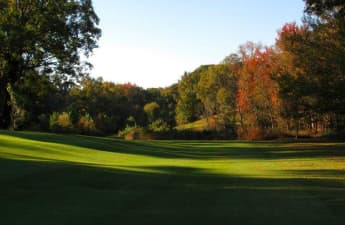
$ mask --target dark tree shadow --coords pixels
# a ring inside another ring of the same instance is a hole
[[[183,224],[212,225],[217,224],[286,225],[294,224],[313,225],[340,225],[345,224],[345,215],[343,211],[345,204],[345,180],[327,179],[283,179],[240,177],[232,175],[226,176],[211,174],[207,171],[191,167],[159,166],[155,167],[138,167],[151,172],[136,172],[118,169],[110,169],[63,162],[44,162],[8,160],[0,159],[0,209],[1,215],[0,224],[11,224],[22,225],[33,224],[37,225],[56,224],[62,225],[66,224],[97,224],[110,225],[114,224],[129,225],[137,224],[144,225],[160,224],[169,225]],[[333,174],[342,175],[335,171],[317,171],[317,173]],[[302,177],[305,173],[309,175],[310,171],[298,171]]]

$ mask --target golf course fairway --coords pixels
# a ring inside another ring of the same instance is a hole
[[[255,225],[345,225],[345,143],[287,142],[270,141],[265,142],[217,141],[126,141],[110,137],[92,137],[76,135],[64,135],[44,133],[0,131],[0,225],[163,225],[230,225],[234,224]]]

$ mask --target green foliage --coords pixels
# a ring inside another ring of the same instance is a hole
[[[330,0],[326,1],[320,0],[304,0],[306,4],[306,8],[305,9],[306,13],[310,15],[316,16],[320,19],[316,21],[319,23],[324,23],[324,22],[328,23],[333,21],[337,21],[338,25],[345,25],[345,3],[341,0]]]
[[[146,116],[143,109],[145,104],[147,103],[146,98],[147,92],[141,88],[131,84],[115,84],[111,82],[105,82],[100,78],[96,79],[88,78],[84,78],[79,86],[73,87],[68,94],[67,106],[68,110],[78,115],[84,115],[87,111],[94,120],[97,130],[105,134],[113,134],[124,128],[129,123],[128,118],[132,117],[134,123],[142,126],[146,125]]]
[[[157,102],[152,102],[145,104],[144,109],[145,113],[146,112],[148,119],[149,123],[151,123],[155,121],[157,118],[158,120],[159,115],[159,111],[160,107]]]
[[[71,132],[87,134],[114,134],[122,130],[126,134],[134,130],[130,135],[135,139],[143,134],[135,131],[134,127],[142,127],[146,136],[150,132],[151,138],[176,137],[213,138],[236,137],[248,139],[256,139],[277,137],[288,135],[317,137],[327,133],[340,137],[345,135],[345,59],[345,5],[343,1],[306,0],[305,17],[301,26],[294,23],[285,24],[278,34],[276,46],[266,47],[249,41],[240,47],[238,53],[227,56],[220,64],[199,66],[194,72],[184,74],[178,83],[165,88],[154,88],[144,89],[131,83],[119,84],[85,76],[90,65],[81,61],[83,54],[87,58],[96,46],[100,35],[98,24],[99,20],[93,9],[91,0],[62,0],[58,1],[2,0],[0,4],[0,128],[44,130],[50,129],[56,132]]]
[[[129,132],[136,128],[137,127],[127,126],[126,125],[125,129],[119,131],[118,133],[118,137],[122,137],[122,138],[126,136]]]
[[[70,113],[64,112],[61,113],[55,112],[50,115],[49,126],[51,130],[51,131],[59,133],[68,133],[72,131],[73,127],[73,125],[70,117]]]
[[[35,72],[31,73],[27,73],[26,76],[21,79],[14,84],[12,90],[12,94],[13,98],[11,98],[12,109],[12,113],[14,113],[15,105],[25,111],[25,117],[23,118],[22,127],[24,129],[30,129],[35,127],[39,129],[41,121],[39,117],[40,115],[45,114],[49,115],[53,112],[63,110],[65,99],[64,94],[60,91],[56,85],[50,81],[48,77],[39,75]]]
[[[12,111],[10,103],[10,95],[8,92],[6,87],[9,85],[2,79],[2,74],[0,74],[1,78],[0,76],[0,128],[6,128],[10,127],[11,123],[11,111]],[[0,73],[2,73],[2,68],[0,68]],[[1,64],[1,60],[0,58],[0,62]]]
[[[53,132],[58,129],[58,117],[59,113],[58,112],[54,112],[50,115],[49,122],[49,127]]]
[[[148,129],[154,132],[166,132],[170,130],[169,126],[168,125],[166,121],[165,123],[165,121],[161,119],[158,119],[154,121],[150,124],[149,123]]]
[[[185,74],[179,84],[179,98],[176,109],[176,120],[179,125],[186,124],[197,120],[201,117],[206,119],[207,124],[210,126],[208,119],[209,118],[214,115],[218,115],[221,120],[220,129],[225,129],[233,125],[236,112],[236,102],[237,80],[236,75],[233,71],[230,64],[221,64],[219,65],[214,65],[204,66],[199,68],[191,74]]]
[[[160,118],[166,122],[169,128],[175,127],[176,125],[176,110],[178,95],[178,84],[174,84],[169,87],[161,89],[160,93],[160,97],[158,103],[160,106]]]
[[[278,78],[282,88],[281,97],[286,99],[287,110],[285,110],[285,114],[294,117],[297,136],[299,127],[310,127],[311,130],[315,129],[316,134],[318,131],[318,123],[322,124],[323,129],[330,127],[340,133],[345,135],[345,92],[344,90],[345,82],[343,78],[345,71],[344,61],[345,49],[345,28],[344,5],[343,1],[322,1],[306,0],[306,7],[307,16],[302,26],[298,26],[294,23],[284,25],[279,35],[277,45],[282,55],[282,59],[284,67],[283,71]],[[324,117],[329,117],[328,122],[324,121]]]
[[[219,65],[211,66],[202,75],[198,85],[197,97],[200,99],[203,104],[204,112],[206,119],[213,115],[222,115],[222,121],[224,127],[230,125],[232,119],[230,117],[234,118],[236,113],[236,104],[237,82],[237,78],[231,69],[230,65],[226,64]]]
[[[121,122],[120,117],[116,115],[110,115],[110,116],[102,112],[101,112],[97,114],[94,121],[95,121],[95,124],[96,128],[104,134],[113,134],[117,132],[119,130]]]
[[[224,127],[226,129],[235,125],[236,121],[236,111],[235,92],[231,93],[225,88],[223,87],[218,90],[216,98],[216,101],[219,108],[219,112],[218,116],[221,121],[220,122]]]
[[[83,75],[90,64],[81,62],[80,55],[85,55],[87,58],[96,46],[101,33],[98,27],[99,20],[93,9],[91,0],[75,0],[71,1],[65,0],[54,1],[8,0],[2,0],[0,15],[0,82],[1,93],[5,93],[8,84],[14,85],[18,81],[22,79],[28,74],[35,72],[41,75],[53,75],[67,79],[75,79]],[[12,109],[6,106],[11,101],[8,94],[1,94],[1,100],[0,127],[5,128],[9,125],[9,116]]]
[[[118,136],[124,138],[126,140],[141,140],[145,139],[146,132],[144,128],[138,127],[129,127],[129,126],[124,129],[125,130],[119,131]]]
[[[21,101],[20,96],[16,94],[12,87],[12,85],[8,84],[7,89],[8,94],[9,92],[11,107],[11,121],[12,123],[11,128],[16,129],[14,130],[19,129],[23,127],[25,122],[25,116],[26,112],[23,108],[20,103]]]
[[[194,121],[198,119],[202,114],[202,104],[197,97],[197,93],[198,85],[202,73],[208,69],[209,65],[201,66],[191,73],[185,73],[182,77],[178,84],[178,97],[176,109],[176,120],[177,124],[182,124]]]

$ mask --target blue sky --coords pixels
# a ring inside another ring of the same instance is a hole
[[[304,2],[300,0],[159,0],[93,0],[94,7],[101,20],[100,25],[103,35],[99,43],[99,47],[91,58],[94,68],[91,74],[95,77],[101,76],[106,80],[118,83],[131,82],[143,87],[165,87],[178,81],[184,71],[192,71],[201,64],[217,64],[226,56],[237,51],[239,46],[247,41],[259,42],[265,45],[274,45],[277,31],[284,23],[293,21],[300,22],[303,15]]]

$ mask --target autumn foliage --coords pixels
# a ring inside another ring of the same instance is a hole
[[[232,53],[218,64],[202,65],[191,72],[185,72],[177,83],[165,88],[154,88],[144,89],[131,83],[119,84],[88,77],[72,81],[63,76],[45,76],[50,70],[30,70],[20,74],[16,82],[10,82],[0,79],[0,127],[8,127],[11,123],[14,129],[49,129],[55,132],[77,132],[85,134],[128,134],[129,139],[154,137],[193,138],[217,138],[264,139],[282,137],[297,137],[345,136],[345,1],[331,1],[305,0],[305,19],[300,23],[293,22],[284,24],[277,34],[276,43],[272,46],[265,46],[251,42],[241,45],[236,53]],[[14,61],[2,57],[5,66],[0,68],[0,73],[4,77],[11,75],[4,68],[15,68],[22,63],[19,59],[27,54],[18,54]],[[28,43],[30,48],[36,46],[33,50],[40,56],[43,47]],[[4,52],[17,46],[7,43],[0,51]],[[26,35],[15,33],[12,38],[22,37],[26,40]],[[75,64],[74,60],[63,65]],[[56,52],[55,48],[46,51]],[[197,124],[202,126],[192,127]]]
[[[257,139],[270,136],[275,128],[278,128],[279,122],[279,117],[280,101],[278,97],[279,88],[276,81],[274,81],[271,77],[274,71],[274,58],[276,53],[270,48],[264,48],[256,44],[249,42],[239,48],[242,60],[242,66],[238,73],[239,78],[237,95],[236,97],[239,126],[238,134],[240,138],[253,139]]]

